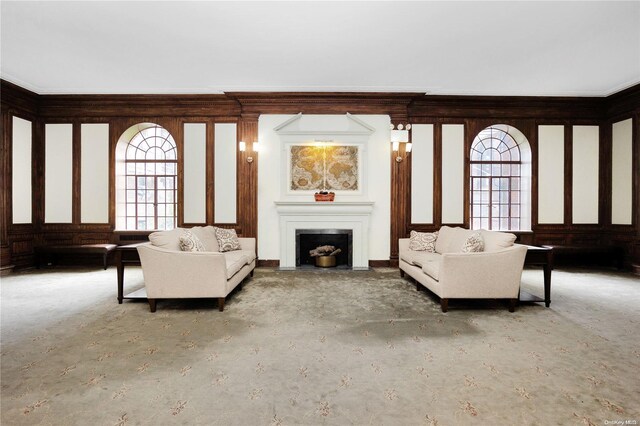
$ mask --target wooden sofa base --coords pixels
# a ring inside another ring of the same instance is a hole
[[[226,297],[219,297],[214,299],[218,300],[217,301],[218,310],[223,313],[226,300]],[[158,299],[147,298],[150,308],[150,312],[155,313]],[[244,283],[244,279],[232,290],[230,294],[241,290]],[[251,270],[250,275],[252,278],[254,270]]]

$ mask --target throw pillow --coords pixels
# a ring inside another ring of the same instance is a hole
[[[476,232],[469,236],[466,240],[462,248],[462,253],[478,252],[482,252],[484,249],[484,242],[480,233]]]
[[[237,236],[235,229],[227,229],[215,227],[215,231],[217,240],[219,246],[220,252],[225,252],[237,250],[240,250],[240,243]]]
[[[199,238],[194,235],[190,230],[185,230],[180,237],[180,250],[188,252],[202,252],[206,251],[202,243]]]
[[[435,252],[435,247],[436,241],[438,237],[438,232],[430,233],[424,233],[415,231],[411,231],[410,236],[409,249],[415,251],[426,251],[431,253]]]

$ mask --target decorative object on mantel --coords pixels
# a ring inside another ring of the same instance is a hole
[[[341,249],[336,249],[335,246],[326,245],[324,246],[320,246],[314,249],[309,252],[310,256],[315,258],[316,267],[336,267],[336,255],[340,253]]]
[[[335,193],[333,192],[321,191],[315,193],[314,196],[316,202],[333,202],[335,198]]]
[[[399,151],[400,143],[405,143],[405,154],[408,155],[412,149],[412,145],[409,132],[411,129],[411,124],[406,124],[406,126],[401,123],[397,125],[397,130],[392,122],[390,125],[390,139],[392,144],[392,148],[393,152],[397,155],[395,160],[399,163],[403,161],[403,157],[400,155]]]

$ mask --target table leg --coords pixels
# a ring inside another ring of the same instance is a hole
[[[118,303],[122,305],[123,299],[123,283],[124,269],[124,265],[122,261],[122,252],[118,251],[116,256],[117,274],[118,296]]]
[[[545,307],[549,307],[551,302],[550,298],[551,286],[551,273],[553,265],[553,256],[551,250],[547,256],[547,262],[543,265],[544,277],[544,289]]]

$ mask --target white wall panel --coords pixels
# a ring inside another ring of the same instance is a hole
[[[73,160],[72,137],[73,128],[72,124],[45,124],[45,223],[72,223],[72,176]]]
[[[612,224],[628,225],[632,224],[632,218],[633,210],[632,206],[633,198],[633,170],[632,160],[633,156],[632,131],[633,119],[629,119],[613,124],[612,131]]]
[[[412,164],[411,177],[411,223],[424,223],[428,224],[433,223],[433,151],[434,135],[433,130],[434,126],[430,124],[426,125],[418,124],[412,126],[412,145],[411,160]]]
[[[545,224],[560,224],[564,222],[564,126],[560,125],[542,125],[538,127],[538,223]]]
[[[573,175],[572,215],[574,224],[593,224],[598,223],[599,216],[598,212],[599,198],[599,126],[573,126]]]
[[[214,178],[215,198],[214,209],[215,223],[235,223],[237,219],[236,212],[236,169],[237,141],[236,124],[232,123],[215,123],[215,143]],[[254,141],[245,141],[247,144],[247,149],[251,149],[252,145]]]
[[[183,215],[185,223],[206,223],[206,123],[184,123],[184,210]]]
[[[25,223],[32,223],[32,122],[14,116],[12,122],[12,215],[12,222],[16,224]]]
[[[98,124],[81,124],[81,223],[109,223],[109,124],[102,123]]]
[[[442,125],[442,222],[458,224],[464,221],[464,125]]]

